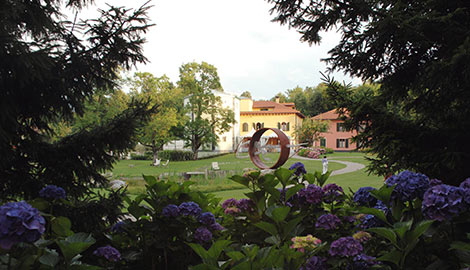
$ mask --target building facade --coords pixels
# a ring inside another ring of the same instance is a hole
[[[357,131],[346,131],[343,125],[343,121],[339,119],[338,113],[336,113],[336,108],[327,112],[312,117],[313,120],[329,121],[329,131],[320,134],[321,140],[315,141],[313,146],[318,147],[324,147],[331,148],[335,151],[350,151],[358,149],[356,143],[351,141],[351,138],[356,135],[357,135]]]
[[[240,101],[240,120],[239,124],[240,136],[244,137],[261,128],[276,128],[280,129],[290,138],[292,143],[297,144],[298,142],[295,133],[296,127],[301,126],[302,122],[305,117],[300,111],[296,110],[294,103],[280,103],[279,100],[273,101],[254,101],[248,98],[244,98],[242,97]],[[271,135],[268,131],[263,135],[267,136]]]

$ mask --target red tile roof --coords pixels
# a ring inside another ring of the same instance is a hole
[[[338,112],[337,114],[335,109],[328,111],[324,113],[316,115],[317,116],[312,117],[312,119],[319,120],[334,120],[339,118]]]
[[[305,118],[305,116],[299,111],[288,106],[292,103],[283,104],[285,103],[278,103],[271,101],[253,101],[253,108],[268,108],[272,110],[266,111],[243,111],[239,113],[247,115],[252,114],[250,115],[270,114],[289,114],[293,113],[297,114],[300,118]]]

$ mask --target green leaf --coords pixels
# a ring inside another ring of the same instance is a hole
[[[417,240],[422,234],[426,232],[427,229],[431,226],[434,221],[432,220],[424,220],[419,223],[418,223],[411,233],[411,238],[410,236],[409,242],[413,242]]]
[[[454,249],[457,250],[470,251],[470,243],[467,243],[459,241],[455,241],[450,244],[450,250]]]
[[[158,182],[156,178],[153,176],[142,175],[143,177],[143,178],[148,186],[152,186],[156,184]]]
[[[203,261],[207,261],[209,259],[209,255],[205,248],[200,245],[201,244],[192,243],[188,243],[188,245],[200,256]]]
[[[77,255],[84,251],[89,247],[95,243],[95,239],[90,234],[84,233],[76,233],[62,240],[56,241],[63,254],[66,260],[69,261]]]
[[[397,250],[395,250],[390,252],[378,258],[377,259],[377,260],[382,261],[386,261],[391,262],[398,266],[399,266],[399,262],[401,258],[401,252]]]
[[[200,265],[193,266],[189,266],[189,268],[187,269],[194,270],[220,270],[220,268],[210,265],[206,264],[198,264]]]
[[[359,207],[358,210],[360,213],[373,215],[381,220],[387,224],[390,225],[386,218],[385,214],[381,210],[373,208],[363,207]]]
[[[226,247],[232,243],[230,240],[218,240],[212,245],[208,251],[208,253],[209,257],[215,260],[219,257],[221,253]]]
[[[284,187],[287,185],[288,181],[293,173],[294,172],[290,170],[285,168],[278,168],[274,173],[276,177],[277,177]]]
[[[75,270],[98,270],[103,269],[103,268],[96,266],[85,264],[75,264],[69,267],[71,268],[68,269]]]
[[[235,261],[239,261],[243,259],[244,257],[245,259],[245,255],[242,253],[238,251],[231,251],[226,253],[231,259]]]
[[[404,222],[398,222],[394,224],[393,223],[394,230],[396,233],[400,238],[400,239],[404,239],[405,233],[411,229],[411,226],[413,221],[411,220]]]
[[[294,231],[294,229],[300,222],[303,218],[302,216],[301,216],[287,222],[287,224],[283,226],[284,236],[284,237],[289,235],[288,234]]]
[[[39,261],[40,263],[50,267],[55,267],[60,260],[58,253],[54,251],[50,251],[48,252],[39,258]]]
[[[49,202],[46,200],[42,198],[37,198],[29,202],[29,204],[33,207],[39,210],[39,211],[43,211],[47,210],[50,206]]]
[[[316,183],[316,179],[315,175],[311,173],[308,173],[304,175],[303,178],[305,180],[310,184],[314,184]]]
[[[277,229],[275,225],[264,221],[262,221],[255,224],[254,225],[259,228],[265,231],[274,236],[278,235],[278,233]]]
[[[388,205],[389,203],[392,192],[394,190],[394,186],[388,187],[387,185],[383,185],[382,187],[377,190],[372,190],[370,191],[371,195]]]
[[[394,245],[398,247],[397,238],[395,232],[391,229],[383,227],[377,227],[375,228],[371,228],[367,229],[367,231],[375,233],[387,239],[393,243]]]
[[[248,178],[238,175],[234,175],[228,178],[231,179],[231,180],[243,185],[247,187],[249,187],[250,180]]]
[[[282,207],[276,207],[272,212],[272,217],[271,217],[274,221],[278,223],[284,221],[290,211],[290,207],[284,206],[280,206]]]
[[[296,185],[287,189],[285,197],[285,201],[287,201],[289,199],[299,191],[303,188],[304,188],[304,185],[300,184]]]
[[[56,234],[60,236],[64,236],[64,237],[72,235],[73,233],[71,230],[71,226],[72,226],[71,222],[68,218],[64,217],[56,217],[51,220],[51,225],[52,231]]]

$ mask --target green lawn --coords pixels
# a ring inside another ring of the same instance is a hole
[[[192,171],[209,171],[209,179],[199,176],[190,179],[197,183],[193,187],[198,190],[205,192],[210,192],[223,199],[232,198],[242,198],[247,190],[240,185],[226,178],[233,173],[242,173],[244,168],[255,168],[249,158],[236,158],[234,154],[229,154],[222,156],[194,161],[170,162],[167,167],[158,167],[150,166],[151,161],[129,160],[123,160],[118,162],[112,171],[114,179],[122,179],[127,181],[129,186],[129,191],[135,195],[145,190],[144,183],[141,178],[142,174],[149,175],[158,176],[164,173],[174,174]],[[380,187],[384,178],[372,175],[368,175],[363,168],[362,170],[346,174],[333,176],[327,181],[330,183],[336,183],[342,186],[346,190],[356,190],[360,187],[365,186],[369,186]],[[359,163],[367,165],[367,161],[364,157],[364,153],[346,152],[340,152],[327,155],[330,160],[334,159]],[[299,161],[304,164],[308,172],[321,171],[321,160],[302,160],[291,157],[283,167],[288,168],[294,163]],[[218,162],[221,170],[228,172],[226,176],[222,176],[220,171],[218,177],[211,169],[212,162]],[[333,162],[329,162],[329,169],[334,170],[343,169],[345,165]],[[170,176],[170,181],[185,181],[179,176]],[[268,154],[272,161],[278,158],[273,154]]]

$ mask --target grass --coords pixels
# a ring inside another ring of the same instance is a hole
[[[178,173],[182,173],[190,171],[209,171],[209,176],[206,180],[204,176],[193,176],[190,180],[196,182],[193,189],[205,192],[212,193],[224,200],[228,198],[242,198],[247,191],[243,186],[228,179],[229,176],[235,173],[239,174],[243,173],[243,169],[255,167],[249,158],[239,159],[233,154],[225,155],[207,159],[192,161],[170,162],[167,167],[158,167],[150,166],[151,161],[131,160],[123,160],[118,162],[113,169],[113,178],[126,180],[129,186],[128,191],[133,194],[138,194],[145,191],[144,181],[142,179],[142,174],[155,176],[156,177],[164,173],[170,174],[169,180],[179,182],[184,181],[181,176],[177,176]],[[366,168],[355,172],[339,175],[331,176],[327,183],[336,183],[342,186],[346,191],[350,189],[355,190],[363,186],[369,186],[378,187],[382,185],[383,181],[382,177],[366,174]],[[363,153],[351,152],[339,152],[327,155],[329,160],[334,159],[359,163],[366,165],[369,164]],[[283,167],[288,168],[294,163],[299,161],[305,164],[307,172],[321,171],[321,160],[301,160],[294,158],[290,158]],[[218,162],[221,170],[228,172],[224,177],[221,172],[214,173],[211,169],[212,162]],[[336,170],[343,169],[345,165],[333,162],[329,162],[329,170]],[[274,153],[267,156],[273,161],[278,160]]]

